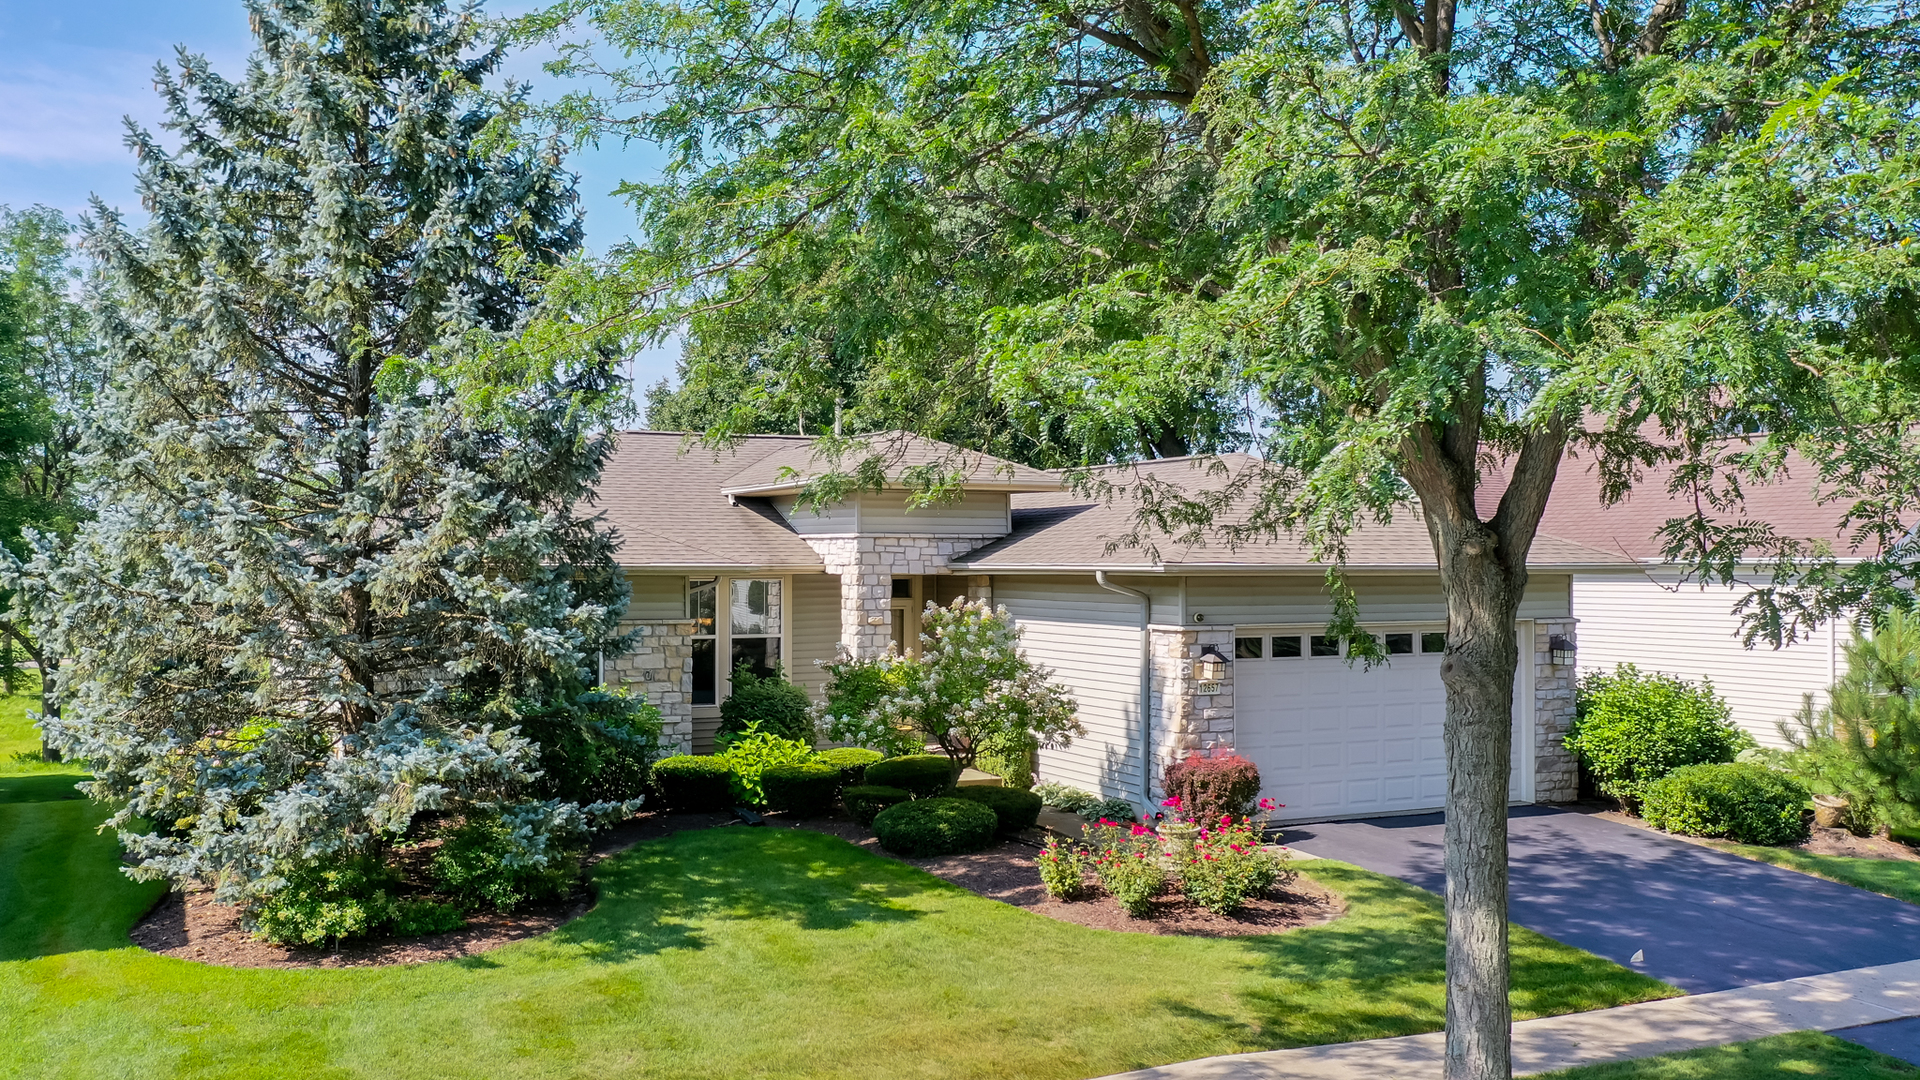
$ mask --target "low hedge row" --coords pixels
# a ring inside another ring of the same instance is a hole
[[[949,792],[954,786],[956,774],[950,759],[940,754],[916,754],[889,758],[867,765],[864,776],[864,783],[898,788],[908,791],[917,799],[933,798]]]
[[[829,811],[841,789],[841,772],[832,766],[817,762],[798,764],[774,765],[762,770],[761,781],[769,808],[803,818],[819,816]]]
[[[726,762],[713,755],[678,755],[656,762],[652,769],[652,781],[662,804],[669,810],[692,812],[706,812],[722,810],[731,805],[730,770]]]
[[[814,757],[817,762],[834,768],[839,772],[841,788],[865,783],[865,772],[872,765],[882,760],[884,755],[877,751],[859,747],[841,747],[818,752]]]
[[[1740,843],[1770,846],[1798,842],[1810,835],[1804,811],[1809,798],[1808,789],[1791,777],[1753,761],[1686,765],[1645,786],[1640,811],[1647,822],[1666,831],[1690,835],[1727,838]]]
[[[871,826],[877,814],[891,806],[910,801],[912,797],[911,793],[903,789],[888,786],[868,784],[849,787],[842,792],[842,798],[850,813],[862,826]]]

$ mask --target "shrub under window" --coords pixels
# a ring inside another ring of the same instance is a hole
[[[731,695],[720,704],[721,722],[716,739],[724,747],[736,738],[754,731],[762,731],[787,739],[811,744],[814,737],[813,724],[809,714],[809,703],[804,691],[785,679],[777,664],[771,674],[761,676],[744,664],[733,671]]]
[[[957,798],[916,799],[899,804],[880,812],[873,820],[873,828],[882,846],[899,855],[924,858],[983,849],[992,843],[998,828],[998,819],[993,810],[980,803]]]

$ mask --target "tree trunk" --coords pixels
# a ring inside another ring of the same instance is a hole
[[[1504,1080],[1511,1076],[1508,926],[1508,869],[1507,816],[1512,739],[1512,695],[1518,659],[1515,618],[1524,586],[1488,552],[1473,553],[1457,545],[1446,574],[1449,611],[1448,641],[1441,671],[1446,693],[1445,740],[1449,757],[1444,839],[1447,917],[1446,1080]]]

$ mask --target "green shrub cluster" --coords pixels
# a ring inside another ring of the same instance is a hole
[[[877,751],[862,747],[841,747],[820,751],[815,756],[815,760],[836,769],[840,774],[842,788],[865,783],[864,774],[868,767],[883,759],[884,755]]]
[[[1864,835],[1883,830],[1910,837],[1920,825],[1920,616],[1893,611],[1883,613],[1871,636],[1857,633],[1847,649],[1847,670],[1831,689],[1826,707],[1817,709],[1809,695],[1794,723],[1780,729],[1794,749],[1782,754],[1768,753],[1816,793],[1843,797],[1848,803],[1843,822],[1851,830]]]
[[[585,804],[634,800],[644,796],[651,762],[659,755],[660,713],[652,705],[625,693],[592,689],[569,695],[558,695],[544,700],[522,699],[513,704],[514,721],[522,733],[539,745],[539,777],[530,787],[537,797]]]
[[[757,675],[749,666],[741,665],[731,675],[731,693],[720,705],[721,721],[715,741],[724,749],[737,738],[756,732],[763,732],[810,745],[815,736],[809,712],[809,702],[804,690],[788,681],[777,667],[770,675]]]
[[[1577,687],[1575,720],[1565,742],[1592,773],[1600,790],[1630,809],[1638,807],[1647,786],[1676,769],[1688,765],[1732,762],[1741,751],[1753,745],[1751,737],[1733,726],[1728,705],[1714,693],[1710,682],[1695,683],[1660,673],[1643,674],[1630,663],[1612,672],[1593,672],[1582,678]]]
[[[731,771],[728,763],[719,757],[710,755],[677,755],[657,761],[652,768],[652,780],[661,802],[667,809],[688,812],[711,812],[725,809],[732,804]]]
[[[1028,791],[1005,787],[983,787],[963,787],[956,789],[953,796],[985,805],[995,813],[1001,833],[1012,833],[1035,827],[1043,804],[1040,796]]]
[[[428,873],[438,888],[463,910],[491,909],[506,913],[526,903],[563,895],[578,877],[578,851],[558,854],[541,867],[529,866],[513,858],[512,826],[496,816],[475,815],[446,833],[429,863]]]
[[[1031,790],[1042,797],[1044,805],[1069,813],[1080,814],[1102,802],[1101,797],[1060,782],[1050,781],[1037,784]]]
[[[761,782],[763,771],[772,766],[810,763],[815,753],[808,743],[757,730],[750,730],[735,738],[718,756],[728,767],[733,798],[741,805],[766,806],[766,795]]]
[[[891,806],[910,801],[913,794],[903,789],[881,785],[864,784],[847,787],[840,795],[851,816],[862,825],[871,826],[877,814]]]
[[[1793,778],[1754,761],[1683,766],[1645,787],[1641,813],[1650,824],[1670,832],[1707,837],[1721,837],[1748,844],[1775,845],[1797,842],[1808,837],[1805,808],[1810,795],[1805,786]]]
[[[917,799],[933,798],[948,792],[953,788],[957,772],[950,758],[937,754],[913,754],[884,759],[867,766],[864,777],[864,783],[901,788],[908,791]]]
[[[924,858],[983,849],[993,842],[998,826],[998,819],[992,810],[980,803],[957,798],[935,797],[900,803],[881,811],[873,820],[872,826],[882,846],[887,850],[903,856]]]
[[[761,773],[760,780],[769,808],[803,818],[819,816],[831,808],[841,788],[841,774],[839,770],[819,762],[768,765]]]
[[[1035,770],[1035,756],[1039,748],[1038,741],[1029,732],[1017,732],[994,740],[980,748],[975,760],[976,768],[1000,777],[1007,787],[1025,790],[1033,787]]]
[[[415,935],[443,932],[464,926],[463,914],[457,905],[431,899],[404,896],[398,872],[374,858],[354,857],[338,863],[303,866],[286,874],[285,884],[249,909],[249,917],[256,936],[280,943],[319,945],[384,933]]]

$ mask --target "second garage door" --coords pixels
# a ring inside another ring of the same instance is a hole
[[[1259,767],[1265,795],[1287,805],[1275,820],[1319,819],[1435,809],[1443,805],[1446,791],[1445,704],[1439,669],[1446,638],[1441,627],[1407,627],[1384,632],[1389,662],[1369,669],[1346,660],[1344,642],[1302,629],[1238,629],[1234,665],[1234,701],[1237,750]],[[1515,800],[1524,799],[1521,767],[1527,744],[1516,736],[1511,789]],[[1516,730],[1524,730],[1525,710],[1516,707]]]

